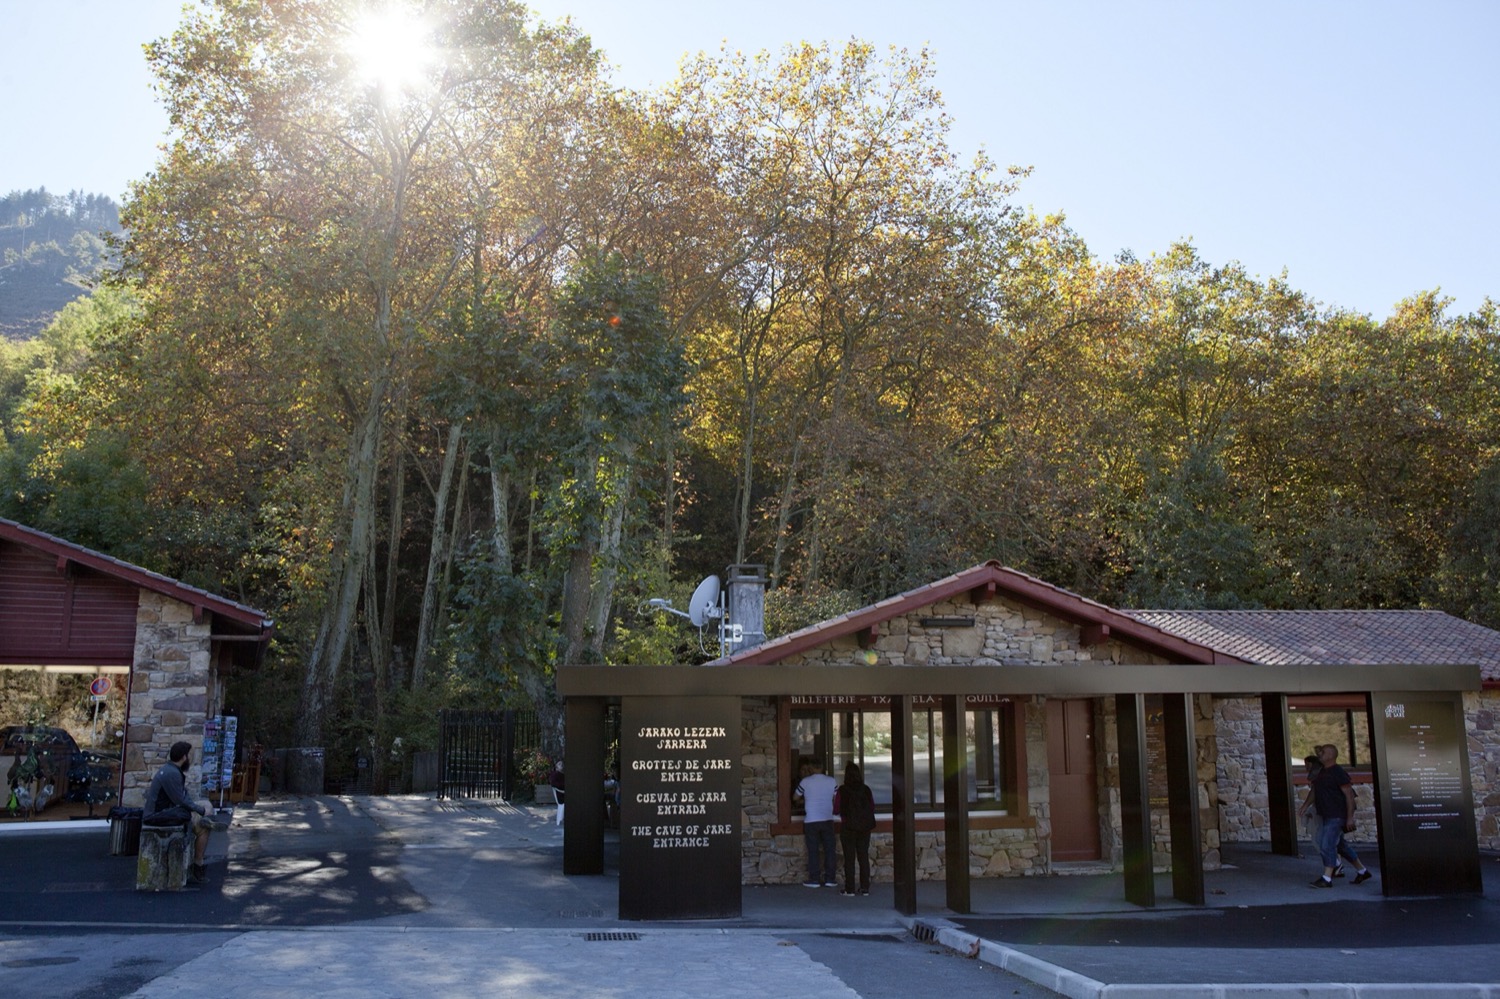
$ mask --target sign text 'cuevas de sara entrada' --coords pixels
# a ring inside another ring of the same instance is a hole
[[[740,824],[740,701],[738,697],[622,698],[620,750],[621,852],[620,918],[631,919],[729,918],[741,915]]]

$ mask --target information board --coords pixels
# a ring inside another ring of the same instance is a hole
[[[1377,764],[1383,889],[1386,895],[1479,894],[1483,890],[1470,783],[1461,696],[1457,694],[1405,692],[1372,694],[1371,720]]]
[[[207,718],[205,722],[201,766],[203,792],[208,795],[219,794],[230,789],[236,755],[237,717],[221,715]]]
[[[736,697],[627,697],[622,699],[620,747],[621,854],[620,919],[693,919],[734,918],[741,915],[741,818],[740,699]]]

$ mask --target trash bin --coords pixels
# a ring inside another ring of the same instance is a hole
[[[138,808],[117,807],[112,807],[109,813],[110,827],[110,856],[136,856],[139,851],[143,809]]]

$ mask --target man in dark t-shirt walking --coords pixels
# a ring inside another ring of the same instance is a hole
[[[1337,764],[1338,753],[1336,745],[1328,744],[1318,748],[1323,768],[1313,781],[1313,805],[1321,821],[1318,837],[1318,845],[1324,868],[1322,875],[1311,882],[1312,888],[1330,888],[1341,855],[1353,864],[1358,872],[1351,882],[1357,885],[1369,879],[1372,875],[1343,837],[1346,832],[1353,832],[1355,828],[1355,798],[1351,781],[1346,771]]]

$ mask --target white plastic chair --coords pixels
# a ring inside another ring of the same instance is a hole
[[[556,825],[560,826],[563,824],[565,792],[561,792],[556,788],[549,784],[547,787],[552,796],[557,809],[556,814]]]

